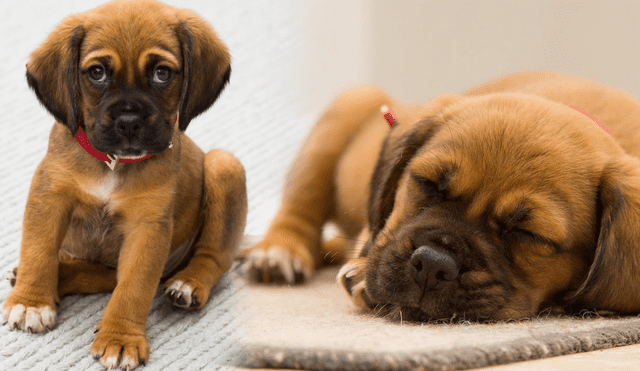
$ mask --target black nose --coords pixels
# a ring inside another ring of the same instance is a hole
[[[122,114],[117,117],[114,123],[116,128],[120,134],[130,139],[136,136],[139,130],[143,123],[143,119],[139,116],[141,115],[125,113],[127,114]]]
[[[459,273],[459,269],[453,257],[447,253],[428,246],[419,246],[413,253],[410,259],[411,269],[412,276],[423,289],[440,289],[446,281],[451,281],[456,279]]]

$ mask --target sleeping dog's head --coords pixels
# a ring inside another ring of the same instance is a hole
[[[478,320],[516,319],[532,316],[551,303],[580,308],[606,309],[625,312],[640,310],[640,247],[640,161],[626,154],[614,139],[589,118],[570,107],[539,98],[513,94],[459,98],[433,116],[394,128],[386,139],[371,181],[369,208],[369,228],[363,233],[359,256],[344,266],[339,275],[341,284],[356,303],[363,308],[382,310],[398,319],[424,321],[457,317]]]

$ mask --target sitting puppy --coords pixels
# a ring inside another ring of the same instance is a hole
[[[241,254],[241,270],[254,280],[300,282],[336,253],[352,253],[352,259],[340,270],[339,282],[358,307],[368,310],[378,310],[392,318],[421,321],[443,319],[501,320],[527,318],[556,303],[574,310],[582,308],[635,312],[640,310],[640,105],[628,95],[582,79],[550,73],[528,73],[509,76],[459,95],[444,95],[417,106],[405,106],[372,87],[349,91],[337,99],[315,126],[290,174],[279,213],[261,242]],[[329,220],[338,224],[338,237],[321,245],[322,226]],[[379,111],[386,104],[397,114],[391,127]]]
[[[11,278],[15,285],[3,306],[3,314],[10,327],[31,332],[49,331],[56,321],[56,304],[64,294],[114,291],[98,328],[91,352],[106,367],[132,369],[148,360],[149,348],[146,338],[146,321],[159,281],[165,277],[165,297],[176,306],[191,309],[201,308],[207,300],[211,289],[230,266],[246,222],[247,204],[244,168],[232,154],[217,150],[205,154],[183,133],[192,119],[210,107],[230,78],[230,58],[227,49],[207,23],[191,11],[178,9],[153,1],[116,1],[87,12],[67,17],[34,53],[27,65],[27,81],[41,102],[56,120],[50,135],[48,151],[34,175],[25,211],[19,266]]]

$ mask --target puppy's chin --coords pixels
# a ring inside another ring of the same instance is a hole
[[[113,153],[121,159],[128,159],[135,160],[140,159],[144,157],[148,154],[146,151],[140,150],[125,150],[121,151],[115,151],[117,152]]]

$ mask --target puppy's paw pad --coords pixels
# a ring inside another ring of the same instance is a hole
[[[249,250],[240,260],[237,269],[242,275],[255,282],[270,283],[283,283],[294,284],[301,283],[310,278],[313,268],[303,262],[310,260],[303,257],[297,256],[288,249],[278,246],[272,246],[265,249],[256,247]]]
[[[165,298],[172,304],[177,307],[188,309],[197,309],[202,307],[203,303],[196,294],[197,289],[193,283],[187,282],[177,279],[175,281],[167,283],[164,290]]]
[[[145,335],[116,334],[99,331],[91,347],[91,353],[95,359],[99,360],[102,365],[109,370],[120,368],[124,370],[132,370],[141,364],[145,365],[149,355],[149,348]]]
[[[12,287],[14,287],[16,282],[17,277],[17,273],[18,269],[16,266],[13,270],[7,272],[7,279]]]
[[[38,307],[26,307],[21,304],[17,304],[10,307],[5,307],[3,310],[3,315],[10,328],[22,330],[31,333],[36,333],[45,331],[49,331],[54,327],[56,319],[56,310],[47,306],[36,308]]]

